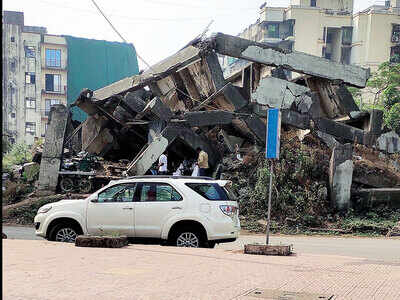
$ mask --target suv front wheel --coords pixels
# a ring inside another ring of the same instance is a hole
[[[74,243],[77,236],[81,234],[81,230],[72,224],[60,223],[53,227],[49,235],[49,238],[51,241],[64,242]]]

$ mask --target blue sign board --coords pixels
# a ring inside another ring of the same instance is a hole
[[[267,119],[266,142],[266,159],[279,159],[280,141],[281,119],[281,113],[279,109],[272,108],[267,110]]]

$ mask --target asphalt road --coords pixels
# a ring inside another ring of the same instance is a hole
[[[336,255],[362,258],[370,260],[400,262],[400,239],[374,238],[347,237],[345,238],[334,237],[304,236],[279,236],[275,235],[270,237],[270,243],[274,245],[285,244],[292,244],[295,253]],[[7,226],[3,226],[3,232],[7,235],[9,239],[16,239],[33,240],[42,238],[35,236],[33,227]],[[245,244],[254,243],[265,243],[265,235],[241,235],[239,239],[233,243],[219,244],[216,248],[231,250],[241,250]]]

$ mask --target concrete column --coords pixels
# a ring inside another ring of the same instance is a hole
[[[330,191],[330,195],[331,203],[336,209],[340,210],[344,210],[349,209],[351,205],[350,201],[351,193],[351,188],[353,173],[353,167],[352,154],[353,150],[351,144],[347,144],[343,145],[340,144],[333,149],[332,156],[330,162],[329,177]]]
[[[42,155],[39,177],[39,189],[46,189],[51,191],[55,191],[58,183],[58,172],[59,172],[63,154],[64,141],[68,118],[69,113],[67,108],[63,105],[55,105],[51,108],[50,117],[50,123],[47,129]]]

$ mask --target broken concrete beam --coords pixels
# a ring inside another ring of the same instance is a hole
[[[348,114],[343,108],[340,104],[340,100],[335,93],[332,85],[330,81],[328,80],[315,77],[309,77],[305,79],[308,87],[310,88],[312,92],[316,93],[319,99],[322,116],[326,116],[331,119],[335,118],[339,116],[343,116]]]
[[[371,147],[374,143],[374,137],[370,133],[360,129],[338,122],[323,118],[319,118],[321,119],[315,120],[315,125],[318,130],[328,134],[332,135],[337,138],[341,138],[350,141],[365,145]]]
[[[153,120],[155,121],[150,121],[150,123],[148,127],[148,143],[150,143],[161,134],[162,130],[166,127],[166,122],[161,120]]]
[[[266,140],[266,125],[259,117],[255,116],[249,116],[251,117],[244,118],[244,120],[247,126],[254,135],[257,141],[262,144],[265,144]]]
[[[336,147],[340,145],[340,143],[331,135],[320,131],[316,131],[317,135],[330,149],[334,149]]]
[[[209,75],[214,88],[215,93],[226,85],[226,82],[224,77],[223,72],[221,67],[217,56],[214,52],[211,52],[206,55],[204,59],[208,68],[208,73]]]
[[[300,129],[309,129],[310,127],[310,122],[311,120],[309,115],[305,114],[301,114],[295,111],[287,109],[282,109],[281,112],[282,124],[288,125]],[[260,117],[265,118],[266,116],[267,106],[263,106],[256,103],[253,103],[253,108],[252,110],[254,114]]]
[[[191,98],[198,100],[202,99],[201,98],[200,94],[187,68],[186,68],[179,72],[179,76],[180,76],[183,82],[185,87],[189,94]]]
[[[138,114],[141,115],[146,115],[150,113],[156,116],[160,119],[167,122],[172,118],[173,114],[168,106],[165,105],[160,98],[156,97],[155,97],[147,104],[142,113]]]
[[[286,69],[300,73],[328,79],[337,82],[343,82],[350,85],[358,87],[365,87],[367,81],[370,75],[370,70],[352,65],[346,65],[333,62],[324,58],[319,57],[300,52],[288,52],[283,50],[270,44],[259,43],[233,36],[218,33],[209,39],[209,46],[219,53],[222,54],[263,64],[277,67],[282,66]]]
[[[245,140],[239,137],[228,135],[226,131],[222,130],[221,129],[221,133],[223,137],[225,143],[228,149],[231,153],[235,153],[236,149],[236,145],[240,148],[244,141]]]
[[[127,172],[130,175],[144,175],[165,151],[168,147],[169,143],[168,139],[161,135],[162,136],[155,137],[151,143],[146,146],[142,152],[140,152],[128,167]]]
[[[377,138],[381,135],[382,128],[383,122],[383,111],[374,109],[370,111],[369,125],[367,130],[373,135]]]
[[[234,111],[239,111],[241,110],[248,105],[249,101],[244,98],[240,92],[237,87],[233,86],[232,84],[228,84],[224,90],[223,91],[224,98],[231,104],[233,105],[234,109]]]
[[[180,69],[181,69],[199,59],[200,50],[192,46],[188,46],[180,51],[156,64],[140,75],[128,77],[97,90],[93,92],[93,97],[99,100],[103,100],[115,95],[122,94],[130,91],[134,91],[142,88],[156,81],[166,77]]]
[[[262,105],[267,105],[271,108],[288,109],[296,110],[301,113],[308,113],[312,105],[311,92],[309,88],[288,81],[273,77],[266,77],[261,80],[257,89],[252,95],[252,100]]]
[[[396,132],[392,131],[381,135],[377,140],[376,145],[379,150],[388,153],[392,154],[400,152],[400,138],[399,136]]]
[[[396,208],[400,208],[400,188],[380,188],[378,189],[362,189],[355,192],[354,195],[358,197],[357,205],[360,205],[362,207],[368,207],[368,208],[376,206],[380,204],[385,204],[391,207]]]
[[[342,84],[335,87],[334,88],[335,93],[339,100],[341,106],[348,116],[350,113],[355,111],[359,111],[359,108],[355,102],[353,97],[351,93],[348,90],[345,85]]]
[[[220,110],[214,111],[189,112],[187,112],[183,116],[187,124],[191,127],[195,127],[208,126],[217,125],[230,124],[235,117],[234,113]]]
[[[65,135],[68,120],[69,112],[65,106],[60,104],[61,105],[55,105],[51,107],[50,116],[50,123],[47,128],[40,166],[39,179],[39,189],[46,189],[55,192],[58,184],[58,176],[62,160]]]
[[[351,188],[353,173],[353,163],[352,158],[353,150],[351,144],[346,144],[337,146],[333,149],[331,158],[330,163],[329,175],[330,193],[330,197],[332,206],[339,210],[345,210],[350,208]]]
[[[387,175],[383,176],[382,175],[383,170],[379,170],[378,172],[366,172],[364,168],[358,167],[356,162],[356,166],[354,170],[353,177],[353,182],[361,184],[367,187],[376,188],[389,188],[395,186],[400,186],[400,179],[394,174],[389,175],[391,172],[387,169]]]

